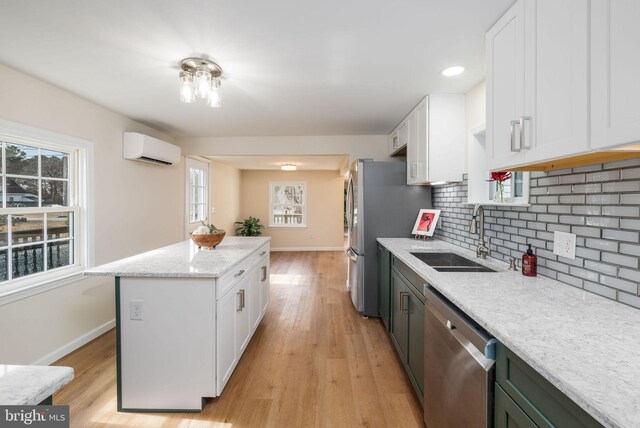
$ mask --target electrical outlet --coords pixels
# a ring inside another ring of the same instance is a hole
[[[141,300],[130,300],[130,319],[133,320],[143,320],[143,301]]]
[[[554,242],[553,253],[559,256],[571,259],[575,259],[576,240],[576,236],[575,234],[557,231],[554,231]]]

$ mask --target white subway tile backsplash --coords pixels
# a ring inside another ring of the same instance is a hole
[[[492,256],[506,260],[512,256],[519,260],[528,243],[532,244],[539,259],[539,274],[553,278],[584,290],[640,308],[638,284],[640,280],[639,260],[640,249],[640,158],[556,171],[532,173],[530,207],[486,207],[486,231],[491,240]],[[466,181],[462,184],[433,188],[433,206],[442,210],[440,227],[436,231],[436,237],[473,250],[477,245],[476,236],[470,236],[468,230],[472,207],[464,204],[467,187]],[[552,251],[554,230],[577,234],[576,260],[555,256]]]
[[[638,268],[638,258],[614,253],[602,253],[601,257],[602,261],[612,263],[617,265],[622,266],[630,267],[636,269]]]
[[[623,241],[637,243],[638,241],[638,232],[623,231],[619,230],[605,229],[602,232],[602,237],[605,239],[610,239],[619,241]]]

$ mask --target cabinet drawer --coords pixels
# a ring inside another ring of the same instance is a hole
[[[216,288],[216,300],[220,300],[224,296],[234,287],[237,282],[245,277],[249,272],[252,266],[252,256],[246,260],[234,267],[227,273],[217,279]]]
[[[251,256],[250,260],[250,267],[251,267],[259,263],[264,257],[268,257],[268,256],[270,252],[269,242],[261,247]]]
[[[392,256],[392,264],[393,268],[395,268],[397,272],[401,274],[406,281],[415,289],[413,290],[422,303],[426,301],[422,289],[423,289],[423,285],[426,281],[409,267],[401,261],[394,256]]]
[[[525,412],[539,427],[556,427],[560,428],[587,427],[603,427],[582,409],[502,344],[497,344],[496,375],[497,383]]]

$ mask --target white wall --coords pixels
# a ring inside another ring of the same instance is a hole
[[[469,148],[469,140],[470,130],[486,123],[486,84],[484,79],[468,91],[465,95],[465,116],[466,120],[465,133],[467,137],[467,142],[465,146],[465,167],[464,171],[468,172],[470,159]]]
[[[333,136],[279,136],[257,137],[221,137],[199,138],[182,138],[177,141],[182,147],[185,155],[211,156],[218,155],[349,155],[350,161],[361,158],[371,158],[375,160],[404,160],[403,157],[388,158],[388,140],[386,135],[361,135],[347,136],[335,135]]]
[[[184,161],[173,167],[160,167],[122,159],[122,131],[143,132],[171,142],[172,138],[68,92],[0,65],[0,118],[92,141],[95,146],[95,169],[91,172],[94,182],[95,224],[95,263],[100,264],[182,240],[184,216]],[[47,363],[96,334],[110,327],[114,319],[114,287],[112,278],[85,279],[26,298],[0,306],[0,363],[17,363],[26,364],[38,361]]]

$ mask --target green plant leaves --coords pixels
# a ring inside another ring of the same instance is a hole
[[[241,221],[235,222],[236,225],[240,225],[235,230],[237,235],[242,236],[258,236],[262,235],[261,230],[265,226],[260,223],[260,219],[250,216],[250,217]]]

